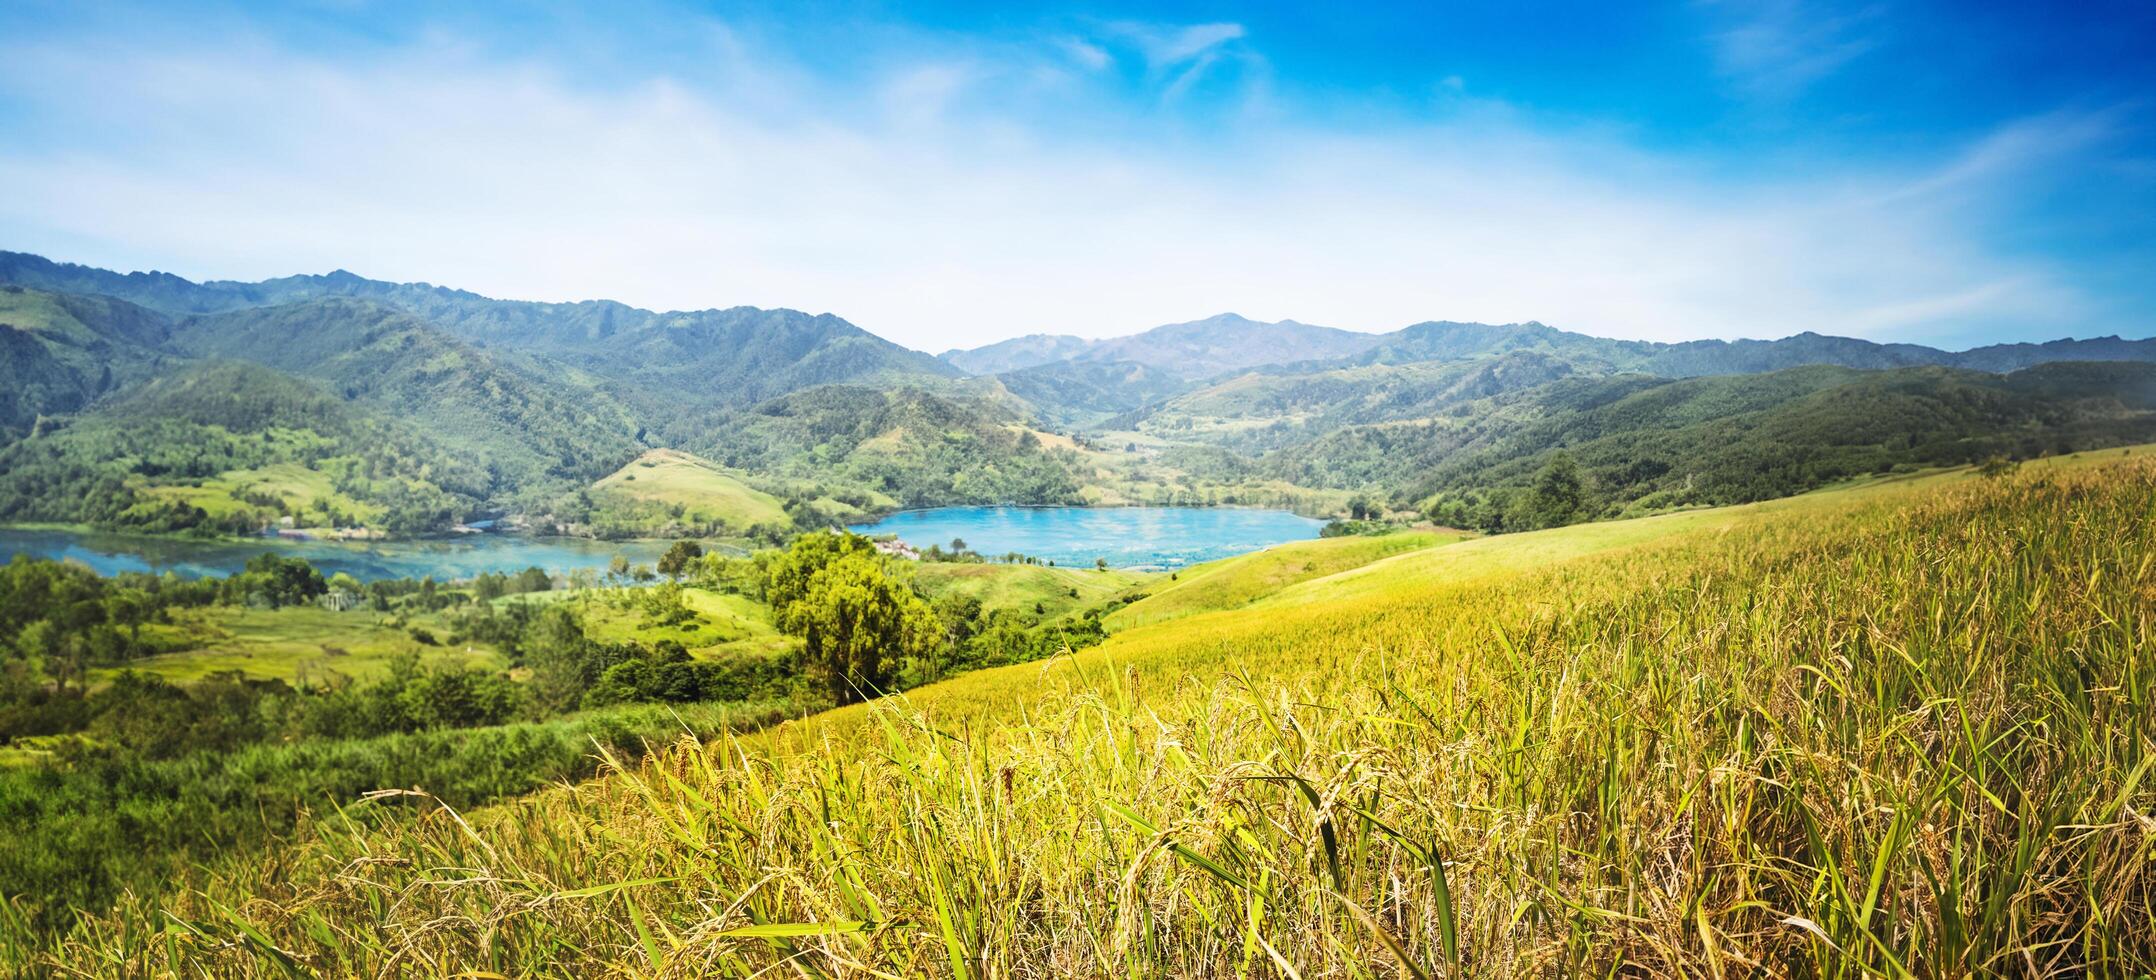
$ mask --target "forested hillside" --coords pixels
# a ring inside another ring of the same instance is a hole
[[[951,377],[959,371],[933,357],[887,342],[835,316],[745,307],[696,311],[654,312],[611,301],[552,303],[493,299],[465,291],[419,283],[387,283],[343,272],[243,283],[216,281],[196,283],[165,274],[122,274],[55,262],[34,255],[0,252],[0,282],[120,298],[176,316],[286,305],[330,298],[362,299],[395,308],[465,341],[523,352],[557,355],[563,363],[620,382],[619,397],[649,396],[655,405],[677,397],[696,405],[744,405],[802,387],[850,380]]]
[[[486,468],[494,476],[487,495],[506,499],[520,492],[561,491],[597,479],[640,451],[639,426],[630,411],[589,380],[549,362],[473,346],[392,307],[365,300],[324,299],[189,318],[176,330],[175,345],[202,357],[252,360],[294,375],[318,380],[347,400],[404,418],[464,459]]]
[[[833,315],[747,308],[657,313],[610,302],[512,302],[422,283],[385,283],[342,272],[241,283],[110,272],[0,252],[0,441],[13,464],[6,519],[82,521],[108,527],[237,532],[269,522],[415,533],[482,515],[522,515],[538,527],[584,534],[783,534],[897,508],[972,503],[1288,502],[1316,513],[1358,499],[1491,530],[1784,495],[1868,472],[2133,442],[2152,435],[2144,383],[2156,342],[2106,338],[1949,351],[1804,333],[1780,340],[1661,343],[1601,339],[1537,324],[1425,323],[1378,335],[1223,315],[1102,341],[1039,335],[936,358],[887,342]],[[215,377],[288,406],[313,398],[305,425],[198,398],[173,419],[144,409]],[[651,449],[681,450],[711,461],[668,468],[684,485],[628,493],[625,467]],[[1523,510],[1527,492],[1547,475],[1564,501]],[[216,361],[250,361],[276,373],[239,372]]]
[[[176,357],[167,348],[171,325],[161,316],[124,302],[100,296],[82,296],[0,285],[0,441],[28,434],[40,417],[80,411],[101,396],[145,379]]]
[[[404,533],[437,529],[471,514],[495,487],[495,475],[388,414],[366,410],[313,384],[252,363],[212,361],[189,364],[31,437],[0,448],[0,521],[58,521],[134,530],[247,533],[287,516],[300,526],[331,528],[362,525]]]
[[[1266,463],[1288,479],[1393,485],[1401,502],[1425,509],[1442,522],[1491,530],[1514,530],[1676,507],[1739,503],[1786,495],[1848,478],[1917,467],[2017,459],[2156,440],[2156,364],[2060,363],[2002,375],[1929,367],[1876,372],[1827,367],[1798,368],[1759,376],[1723,376],[1672,381],[1634,375],[1571,380],[1487,400],[1453,416],[1419,422],[1352,427],[1282,452]],[[1546,484],[1558,499],[1534,501]]]
[[[1017,419],[982,401],[941,396],[920,390],[830,386],[798,392],[734,414],[710,430],[707,443],[694,444],[702,454],[734,468],[813,483],[835,497],[866,491],[908,508],[950,503],[1076,503],[1086,475],[1077,451],[1050,446]]]

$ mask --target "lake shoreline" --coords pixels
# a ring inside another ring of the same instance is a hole
[[[1290,541],[1318,537],[1324,521],[1281,509],[1238,505],[1178,507],[1147,506],[983,505],[912,509],[847,526],[850,532],[876,537],[892,536],[915,548],[924,549],[963,538],[969,550],[991,559],[1008,554],[1024,555],[1058,567],[1081,567],[1100,564],[1123,569],[1173,570]]]

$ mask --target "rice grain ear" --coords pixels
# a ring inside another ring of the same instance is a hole
[[[1336,892],[1329,892],[1330,896],[1350,911],[1356,919],[1396,960],[1404,972],[1417,980],[1431,980],[1431,976],[1379,920],[1347,897]]]

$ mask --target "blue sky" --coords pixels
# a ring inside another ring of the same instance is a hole
[[[13,0],[0,13],[0,246],[110,267],[243,280],[336,268],[526,299],[614,298],[663,309],[753,304],[833,312],[900,342],[932,351],[1036,331],[1108,336],[1224,311],[1379,331],[1426,319],[1530,320],[1603,335],[1667,340],[1822,332],[1950,345],[2156,330],[2156,5],[1687,0],[1671,3],[1019,5],[836,3],[567,5],[382,3],[124,5]]]

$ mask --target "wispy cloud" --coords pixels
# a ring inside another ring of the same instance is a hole
[[[1191,91],[1224,66],[1240,67],[1256,81],[1264,63],[1263,57],[1241,44],[1247,33],[1242,25],[1228,22],[1173,25],[1125,22],[1108,25],[1104,37],[1136,52],[1146,66],[1147,76],[1159,85],[1159,99],[1170,104],[1182,101]]]
[[[1071,61],[1080,67],[1090,71],[1102,70],[1112,65],[1112,56],[1102,47],[1082,38],[1074,37],[1061,37],[1054,42],[1068,57]]]
[[[1234,23],[1209,23],[1186,25],[1159,25],[1125,21],[1110,25],[1110,33],[1128,42],[1142,54],[1150,68],[1158,72],[1174,70],[1213,54],[1219,48],[1246,35],[1242,25]]]
[[[1846,11],[1821,0],[1706,0],[1703,6],[1719,25],[1711,36],[1718,69],[1748,95],[1771,99],[1790,99],[1875,48],[1878,32],[1885,27],[1885,9],[1873,5]]]

